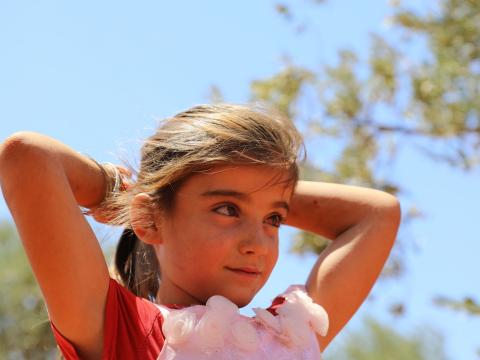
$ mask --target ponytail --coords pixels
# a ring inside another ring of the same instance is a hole
[[[155,302],[160,283],[160,269],[156,255],[153,247],[138,239],[133,230],[125,228],[119,240],[116,250],[114,262],[116,271],[120,277],[122,282],[125,287],[136,295],[147,299],[153,302]]]
[[[139,239],[131,228],[125,228],[121,236],[117,245],[114,262],[116,272],[120,277],[122,284],[129,290],[136,295],[147,299],[155,303],[160,285],[161,277],[161,269],[153,246],[144,242]],[[182,178],[164,187],[156,190],[154,197],[157,203],[162,204],[163,213],[169,213],[173,205],[176,191],[186,178]]]

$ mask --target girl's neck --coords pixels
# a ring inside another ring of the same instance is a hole
[[[156,302],[157,304],[168,305],[180,305],[184,306],[199,305],[205,304],[190,294],[186,292],[182,289],[167,279],[162,279],[159,289],[157,293]]]

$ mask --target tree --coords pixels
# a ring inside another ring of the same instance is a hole
[[[20,240],[13,224],[3,220],[0,224],[0,289],[2,289],[2,301],[0,301],[0,359],[9,359],[13,360],[22,359],[64,359],[58,349],[50,326],[50,322],[45,304],[39,287],[37,283]],[[112,234],[111,230],[102,225],[92,225],[98,239],[108,240]],[[112,245],[103,249],[107,264],[112,264],[115,249]],[[115,278],[115,272],[111,266],[111,276]]]
[[[0,287],[2,291],[2,299],[0,303],[0,358],[11,359],[54,359],[57,353],[55,340],[51,331],[47,312],[40,291],[30,267],[20,241],[12,224],[5,221],[0,223]]]
[[[356,332],[348,334],[345,342],[333,350],[333,353],[327,353],[324,360],[334,360],[338,359],[347,360],[426,360],[432,359],[441,360],[446,359],[442,344],[442,337],[437,333],[430,329],[424,329],[417,334],[407,335],[402,335],[387,326],[383,325],[372,319],[366,319],[364,323],[364,328]]]
[[[371,187],[400,196],[404,190],[401,186],[383,175],[394,162],[400,146],[411,146],[435,160],[445,162],[453,168],[468,171],[480,165],[480,7],[480,2],[473,0],[443,0],[434,4],[435,8],[421,12],[402,7],[399,1],[392,1],[393,14],[389,19],[391,30],[388,35],[372,34],[368,55],[363,57],[351,50],[339,50],[337,63],[316,69],[295,65],[292,59],[296,54],[286,56],[284,68],[274,76],[253,81],[251,85],[251,100],[271,103],[292,118],[306,135],[306,141],[320,142],[330,149],[335,149],[335,155],[323,154],[321,165],[317,159],[310,159],[302,169],[302,179],[337,182]],[[328,244],[328,239],[301,231],[293,242],[292,251],[320,253]],[[399,276],[404,268],[401,238],[382,275]],[[301,33],[308,26],[295,18],[295,7],[280,2],[275,9]],[[423,215],[414,205],[404,211],[403,222],[406,223]],[[476,303],[474,299],[459,301],[444,299],[443,304],[452,302],[468,311]],[[316,4],[322,1],[309,1]]]

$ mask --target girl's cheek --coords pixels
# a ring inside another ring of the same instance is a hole
[[[241,237],[242,233],[238,227],[232,226],[218,226],[208,235],[208,241],[218,248],[229,248],[236,245]]]
[[[222,229],[226,229],[238,227],[240,224],[240,222],[238,218],[219,215],[215,214],[210,218],[210,222],[214,227],[218,227]]]
[[[242,224],[241,220],[235,217],[221,216],[223,215],[213,214],[214,215],[209,217],[208,226],[211,232],[224,235],[231,236],[235,236],[236,233],[239,233],[244,230],[242,228]]]

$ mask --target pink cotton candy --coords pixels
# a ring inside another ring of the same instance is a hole
[[[303,360],[320,360],[321,356],[316,334],[325,335],[328,329],[328,315],[320,305],[314,303],[305,291],[305,287],[297,286],[292,286],[281,296],[286,300],[276,308],[277,316],[264,309],[254,308],[256,317],[252,318],[240,314],[236,305],[224,297],[216,295],[210,298],[204,306],[198,305],[180,310],[174,310],[158,305],[165,319],[163,329],[165,336],[165,344],[157,360],[199,360],[216,359],[261,360],[265,359],[286,360],[296,359]]]

